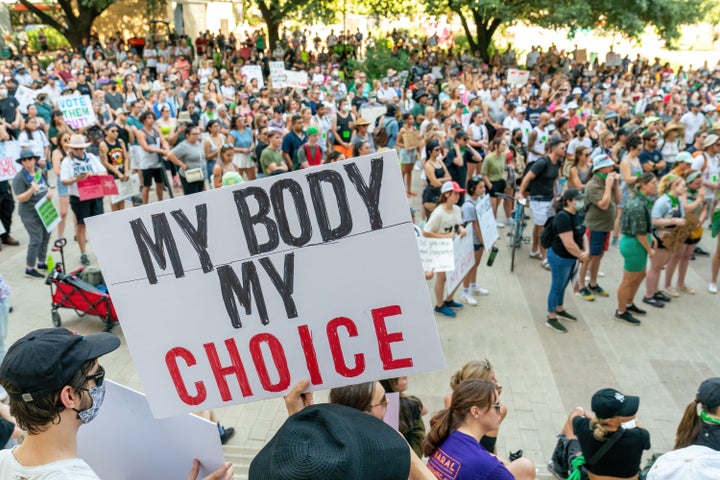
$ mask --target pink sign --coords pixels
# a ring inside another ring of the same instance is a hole
[[[118,195],[118,190],[114,178],[110,175],[94,175],[77,182],[79,196],[81,201],[103,197],[107,195]]]

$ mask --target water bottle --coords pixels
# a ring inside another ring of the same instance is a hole
[[[489,259],[488,257],[487,266],[491,268],[493,264],[497,255],[499,249],[497,247],[493,246],[490,252]]]

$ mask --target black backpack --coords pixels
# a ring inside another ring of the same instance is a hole
[[[542,232],[540,239],[540,243],[543,248],[547,250],[551,247],[556,235],[553,226],[554,216],[550,216],[546,221],[544,225],[544,229]]]

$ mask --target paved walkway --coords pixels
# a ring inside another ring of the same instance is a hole
[[[528,248],[523,246],[516,261],[515,273],[509,273],[509,250],[501,230],[500,251],[493,267],[481,266],[479,273],[479,284],[491,291],[488,297],[479,297],[479,306],[465,308],[455,319],[437,318],[448,369],[411,378],[409,391],[423,400],[432,413],[442,408],[450,376],[468,360],[487,358],[494,364],[498,378],[504,387],[501,401],[508,405],[509,413],[501,428],[497,451],[503,456],[520,448],[539,465],[547,463],[555,444],[555,436],[570,409],[579,405],[588,407],[592,393],[600,388],[610,386],[642,398],[638,419],[651,432],[653,452],[662,452],[671,448],[676,427],[685,406],[692,398],[701,379],[720,374],[720,357],[715,334],[720,296],[708,294],[706,289],[710,272],[710,257],[700,257],[691,263],[687,284],[698,292],[695,296],[682,295],[661,310],[650,307],[641,327],[630,327],[613,320],[614,296],[621,274],[621,258],[616,248],[611,248],[601,267],[606,274],[600,283],[612,296],[586,302],[568,292],[566,308],[580,317],[578,322],[565,322],[570,332],[564,336],[544,327],[546,295],[551,274],[541,268],[538,261],[528,258]],[[31,329],[51,326],[49,289],[43,281],[24,277],[23,272],[27,236],[18,218],[13,223],[13,235],[21,241],[21,247],[3,246],[0,256],[0,272],[13,289],[12,301],[15,311],[10,315],[9,344]],[[284,421],[286,414],[281,400],[271,400],[217,410],[223,423],[239,430],[230,445],[252,449],[261,447]],[[123,341],[122,347],[103,361],[109,378],[142,391],[136,371],[123,337],[122,327],[114,330]],[[85,333],[101,331],[104,325],[96,318],[79,319],[71,310],[62,310],[63,326]],[[70,266],[78,265],[79,252],[75,243],[71,241],[65,258]],[[706,235],[701,244],[707,250],[715,250],[715,240]],[[321,392],[316,396],[323,402],[327,393]]]

